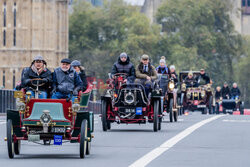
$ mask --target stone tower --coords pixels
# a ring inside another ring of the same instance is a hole
[[[162,2],[162,0],[145,0],[144,3],[144,4],[141,9],[141,12],[145,14],[150,20],[151,24],[152,23],[156,21],[155,19],[155,15]]]
[[[68,0],[1,0],[0,3],[0,59],[0,87],[2,86],[7,89],[11,89],[15,86],[15,82],[20,80],[22,69],[30,65],[34,56],[39,54],[43,56],[47,62],[49,68],[51,69],[59,65],[60,59],[68,56]]]

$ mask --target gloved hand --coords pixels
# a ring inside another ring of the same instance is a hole
[[[73,92],[74,97],[75,96],[78,96],[78,90],[75,89]]]

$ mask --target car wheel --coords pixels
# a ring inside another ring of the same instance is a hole
[[[244,103],[241,103],[239,109],[240,107],[240,114],[243,115],[244,115]]]
[[[170,122],[173,122],[173,100],[171,97],[169,104],[169,116]]]
[[[16,143],[14,143],[14,152],[17,156],[18,155],[20,154],[21,146],[21,141],[19,140],[18,139]]]
[[[7,122],[7,140],[8,154],[10,159],[14,158],[14,149],[13,134],[13,129],[12,120],[9,119]]]
[[[174,121],[177,122],[178,120],[178,111],[174,111],[173,113]]]
[[[82,122],[81,126],[80,137],[80,158],[84,158],[86,154],[87,142],[87,120],[84,119]]]
[[[205,108],[203,109],[202,110],[202,114],[207,114],[207,110],[209,109]]]
[[[157,132],[158,130],[159,116],[158,118],[159,112],[159,100],[155,100],[154,103],[154,107],[153,105],[154,109],[154,113],[153,124],[153,128],[154,132]]]
[[[101,103],[102,117],[102,125],[103,131],[107,131],[108,127],[107,122],[107,102],[104,100],[103,99]]]
[[[181,98],[179,98],[181,97],[177,98],[177,103],[179,107],[180,105]],[[182,115],[180,108],[178,108],[178,115]]]
[[[86,155],[89,155],[90,154],[91,146],[91,142],[87,141]]]
[[[213,102],[213,98],[214,97],[210,96],[209,101],[209,114],[213,114],[213,105],[212,107]]]

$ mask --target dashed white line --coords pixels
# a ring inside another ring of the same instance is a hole
[[[166,151],[171,148],[180,141],[186,137],[199,128],[206,124],[219,118],[223,116],[224,115],[218,115],[202,121],[201,121],[190,127],[186,129],[170,139],[165,142],[161,145],[145,155],[139,159],[129,166],[130,167],[143,167],[147,165],[152,161],[158,157]]]
[[[232,122],[245,123],[250,123],[250,120],[222,120],[222,122]]]

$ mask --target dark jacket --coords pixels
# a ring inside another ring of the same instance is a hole
[[[197,87],[197,81],[195,77],[190,78],[187,76],[184,81],[186,85],[186,87]]]
[[[169,71],[167,66],[163,67],[159,66],[156,68],[157,73],[160,74],[169,74]]]
[[[175,83],[178,83],[178,74],[177,76],[176,72],[170,72],[169,75],[170,78],[173,78]],[[175,78],[170,75],[173,74],[175,75]]]
[[[229,88],[228,85],[225,89],[224,85],[221,91],[222,91],[222,96],[224,99],[228,97],[227,96],[228,94],[229,98],[231,97],[231,93]]]
[[[205,73],[202,75],[200,74],[197,79],[198,83],[202,85],[209,84],[210,82],[210,77]]]
[[[232,88],[231,91],[231,95],[234,96],[240,96],[241,94],[241,93],[238,87],[236,88]]]
[[[81,90],[82,84],[82,82],[79,75],[76,73],[72,67],[67,71],[65,72],[60,68],[62,67],[59,67],[55,69],[53,75],[53,91],[56,91],[65,94],[69,94],[75,91],[77,91]]]
[[[153,66],[149,63],[148,66],[148,71],[146,72],[144,72],[143,67],[144,67],[143,63],[140,63],[136,68],[136,78],[141,79],[146,79],[148,75],[150,77],[151,77],[152,80],[156,80],[157,78],[157,73],[155,67]]]
[[[130,59],[128,55],[126,62],[122,62],[120,58],[121,57],[118,57],[118,61],[115,63],[114,64],[112,68],[111,74],[114,75],[118,73],[124,73],[128,74],[128,75],[127,79],[131,82],[133,82],[135,78],[135,69],[133,64],[131,62],[130,64]]]
[[[222,91],[217,91],[216,89],[215,96],[216,101],[217,100],[221,98],[222,96]]]
[[[44,79],[45,84],[44,85],[39,87],[39,90],[42,91],[48,91],[49,87],[50,88],[52,81],[52,75],[50,70],[46,68],[45,68],[43,72],[39,75],[33,71],[31,67],[28,67],[23,69],[21,79],[21,87],[26,89],[27,90],[33,90],[30,88],[36,89],[36,87],[31,84],[31,79],[35,79],[39,78],[40,79]]]
[[[82,81],[82,89],[80,89],[84,92],[87,88],[88,83],[87,80],[85,72],[83,69],[81,69],[79,75]]]

